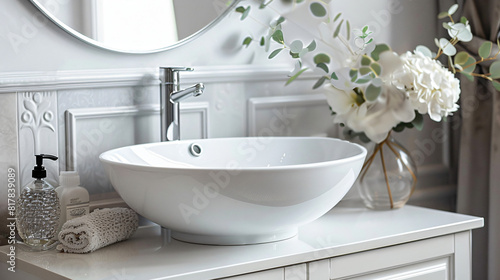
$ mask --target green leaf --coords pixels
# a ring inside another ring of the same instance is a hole
[[[500,61],[496,61],[492,63],[489,70],[491,74],[491,76],[489,76],[493,79],[497,79],[500,78]]]
[[[467,73],[471,73],[475,70],[476,66],[476,59],[474,57],[470,56],[469,56],[466,63],[464,64],[464,68],[462,72],[463,74],[463,72]],[[466,67],[468,68],[465,68]]]
[[[323,17],[327,14],[327,10],[326,9],[321,3],[318,2],[314,2],[310,4],[310,10],[314,16],[319,17]]]
[[[348,42],[350,39],[351,29],[350,24],[348,20],[346,20],[346,30],[347,35],[346,37],[348,38],[346,38]]]
[[[281,30],[277,30],[273,33],[272,38],[273,40],[281,44],[284,44],[283,32]]]
[[[272,59],[273,58],[280,53],[283,49],[284,48],[279,48],[281,49],[277,49],[272,52],[271,53],[268,58],[268,59]]]
[[[459,5],[457,4],[452,5],[449,9],[448,12],[449,15],[453,15],[458,9]]]
[[[327,74],[329,71],[329,70],[328,66],[324,63],[319,63],[316,65],[319,69],[320,68],[326,72]]]
[[[316,43],[314,39],[307,47],[307,50],[310,52],[314,51],[316,48]]]
[[[260,46],[264,46],[265,44],[265,38],[266,37],[262,36],[260,42]]]
[[[452,28],[447,22],[443,22],[442,25],[445,29],[452,29]]]
[[[339,79],[335,72],[334,71],[331,75],[331,79],[338,80]]]
[[[488,41],[485,41],[480,47],[478,51],[478,53],[482,59],[487,58],[490,56],[492,48],[492,42]]]
[[[342,20],[337,27],[333,35],[333,38],[336,38],[340,32],[341,27],[344,21],[345,20]]]
[[[293,53],[299,53],[301,52],[303,48],[303,44],[302,41],[298,40],[294,40],[290,45],[290,51]]]
[[[467,52],[463,51],[457,53],[454,58],[455,64],[461,65],[465,65],[469,57],[469,54]]]
[[[291,83],[292,82],[304,72],[309,68],[305,68],[301,70],[291,77],[289,78],[285,85],[287,85]]]
[[[329,56],[326,54],[322,53],[315,55],[314,59],[313,59],[315,64],[324,63],[329,64],[331,60]]]
[[[438,19],[442,19],[447,17],[449,16],[448,12],[442,12],[438,14]]]
[[[281,16],[277,21],[276,25],[279,25],[285,21],[285,18]]]
[[[242,44],[247,47],[248,47],[251,42],[252,42],[252,38],[250,37],[246,37],[243,41],[243,42]]]
[[[378,62],[380,53],[391,50],[389,46],[385,44],[378,44],[373,51],[372,50],[371,56],[376,62],[377,60]]]
[[[363,35],[365,32],[366,34],[367,29],[368,31],[368,26],[364,26],[362,30]]]
[[[372,70],[372,69],[368,67],[362,67],[359,69],[359,73],[363,76],[373,71]]]
[[[461,23],[466,24],[467,24],[468,20],[465,16],[462,16],[460,20]]]
[[[242,15],[240,19],[240,20],[244,20],[249,14],[251,7],[249,6],[245,8],[246,7],[240,6],[236,8],[235,11],[241,13]]]
[[[415,118],[413,119],[411,123],[417,130],[421,131],[423,129],[424,121],[423,115],[415,111]]]
[[[335,17],[333,21],[334,21],[334,22],[338,20],[342,14],[343,13],[338,13]]]
[[[316,89],[323,85],[323,84],[327,78],[327,77],[324,76],[322,77],[314,84],[313,89]]]
[[[378,76],[380,76],[381,72],[382,72],[382,68],[381,68],[380,64],[376,63],[372,63],[370,66],[372,70],[373,68],[374,73]]]
[[[492,81],[492,83],[494,87],[497,91],[500,91],[500,83],[496,81]]]
[[[365,93],[365,97],[367,101],[375,101],[381,93],[382,89],[381,87],[377,87],[372,84],[370,84],[366,89]]]
[[[368,66],[370,65],[372,61],[371,58],[366,55],[363,55],[361,58],[361,65],[364,66]]]

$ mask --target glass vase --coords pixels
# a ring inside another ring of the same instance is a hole
[[[384,210],[395,209],[403,207],[409,199],[414,191],[417,181],[417,169],[414,161],[407,150],[389,134],[385,140],[376,145],[364,164],[359,177],[359,189],[360,195],[366,207],[376,210]]]

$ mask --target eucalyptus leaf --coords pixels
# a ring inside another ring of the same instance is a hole
[[[500,61],[496,61],[492,63],[489,69],[491,76],[489,76],[493,79],[497,79],[500,78]]]
[[[249,5],[241,15],[241,19],[239,20],[243,20],[247,18],[250,13],[250,7]]]
[[[485,41],[480,47],[478,51],[479,56],[484,59],[484,58],[488,58],[490,56],[492,48],[493,43],[489,41]]]
[[[377,44],[371,54],[371,57],[376,61],[380,60],[379,59],[379,55],[383,52],[391,50],[389,46],[385,44]]]
[[[329,64],[331,60],[329,56],[328,55],[324,53],[320,53],[320,54],[315,55],[313,60],[315,64],[324,63]]]
[[[278,25],[284,22],[285,20],[285,18],[281,16],[279,19],[278,17],[277,24]]]
[[[448,17],[449,13],[448,15],[448,12],[442,12],[438,14],[438,19],[442,19]]]
[[[452,28],[447,22],[443,22],[442,25],[445,29],[452,29]]]
[[[314,16],[319,17],[324,17],[327,13],[327,11],[325,7],[321,3],[317,2],[314,2],[310,4],[310,10]]]
[[[439,41],[439,45],[440,47],[443,51],[443,53],[449,56],[452,56],[456,54],[456,49],[454,45],[449,42],[446,38],[441,38]]]
[[[370,84],[366,89],[365,93],[365,97],[367,101],[375,101],[379,96],[383,88],[375,86],[372,84]]]
[[[467,24],[468,23],[468,19],[464,16],[463,15],[460,19],[460,22],[464,24]]]
[[[475,70],[476,66],[475,62],[476,63],[477,62],[475,58],[471,56],[469,56],[466,63],[464,65],[464,69],[463,67],[462,74],[463,72],[467,73],[471,73]]]
[[[372,80],[372,84],[377,87],[381,87],[383,83],[382,79],[378,78],[376,78]]]
[[[341,27],[344,21],[343,19],[339,24],[334,32],[333,37],[334,38],[338,37],[339,33],[340,33]]]
[[[416,47],[415,52],[419,52],[423,54],[423,55],[428,57],[433,58],[433,56],[431,50],[427,47],[422,45],[420,45]]]
[[[462,65],[466,65],[464,64],[468,61],[469,55],[467,52],[463,51],[462,51],[458,53],[457,53],[454,58],[455,64]]]
[[[331,75],[331,79],[336,80],[338,80],[339,79],[336,73],[334,71]]]
[[[265,44],[265,38],[266,37],[262,36],[260,42],[260,46],[264,46]]]
[[[281,44],[284,44],[283,32],[281,30],[277,30],[273,33],[272,38],[273,40]]]
[[[323,70],[327,73],[329,72],[329,70],[328,66],[324,63],[320,63],[316,65],[317,67]]]
[[[313,89],[316,89],[323,85],[325,81],[328,78],[324,76],[323,76],[314,84]]]
[[[372,73],[372,69],[369,67],[362,67],[359,69],[359,73],[363,76],[364,76],[370,73],[371,71]]]
[[[315,40],[314,40],[307,46],[307,50],[310,52],[314,51],[315,50],[317,45],[316,44]]]
[[[279,48],[281,49],[277,49],[272,52],[271,53],[268,58],[269,59],[271,59],[278,55],[283,49],[284,48]]]
[[[335,17],[333,21],[334,21],[334,22],[338,20],[342,14],[343,13],[338,13]]]
[[[289,85],[292,82],[304,72],[309,68],[305,68],[301,70],[291,77],[289,78],[285,85]]]
[[[296,40],[292,42],[289,47],[290,47],[290,51],[294,53],[298,53],[303,50],[303,45],[302,41],[298,40]]]
[[[243,41],[243,42],[242,44],[247,47],[249,46],[252,41],[252,38],[250,37],[246,37]]]
[[[370,66],[374,73],[378,76],[380,76],[382,71],[382,69],[380,65],[381,64],[376,63],[372,63]]]
[[[372,62],[372,60],[367,55],[363,55],[361,58],[361,65],[364,66],[369,66]]]
[[[450,15],[452,15],[458,10],[459,6],[458,4],[455,4],[453,5],[449,8],[448,13]]]

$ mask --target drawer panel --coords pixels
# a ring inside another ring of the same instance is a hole
[[[350,277],[356,276],[408,265],[408,264],[417,263],[449,256],[454,253],[454,235],[449,235],[440,237],[378,249],[338,257],[330,259],[330,279],[350,279]]]

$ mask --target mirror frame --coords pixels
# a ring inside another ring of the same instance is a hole
[[[198,31],[185,38],[184,38],[173,44],[161,48],[140,50],[130,50],[112,47],[90,38],[82,34],[66,24],[60,20],[52,14],[37,0],[29,0],[37,9],[54,23],[68,33],[73,36],[83,41],[88,44],[102,49],[120,53],[133,54],[147,54],[156,53],[172,49],[184,44],[196,38],[204,33],[209,29],[217,24],[236,8],[237,4],[243,0],[235,0],[216,18],[204,27]]]

